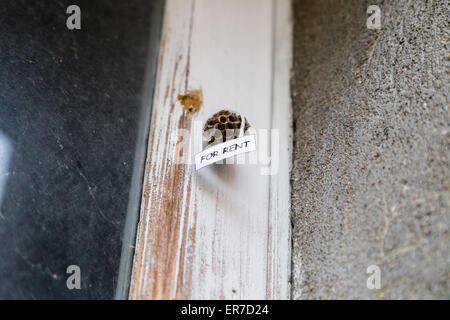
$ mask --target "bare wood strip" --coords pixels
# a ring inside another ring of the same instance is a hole
[[[278,129],[279,139],[273,139],[279,142],[278,146],[272,144],[272,154],[278,154],[280,164],[276,174],[271,174],[270,191],[269,226],[269,243],[268,278],[267,299],[288,299],[290,295],[291,253],[290,212],[290,178],[292,146],[292,108],[290,94],[290,75],[293,55],[291,4],[290,0],[283,1],[274,1],[274,46],[272,124],[272,128]],[[273,151],[279,148],[279,152]]]

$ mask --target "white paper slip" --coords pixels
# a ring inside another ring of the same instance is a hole
[[[225,142],[211,147],[195,155],[196,171],[204,167],[221,160],[244,153],[254,151],[256,150],[256,143],[254,135],[250,135],[231,140]]]

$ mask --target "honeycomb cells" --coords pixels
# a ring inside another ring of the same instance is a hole
[[[240,115],[228,110],[221,110],[208,119],[205,124],[203,129],[205,138],[208,140],[207,144],[208,146],[216,144],[232,139],[238,138],[241,125],[242,119]],[[245,120],[244,133],[247,131],[250,126],[246,118]]]

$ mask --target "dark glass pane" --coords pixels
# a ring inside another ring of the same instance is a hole
[[[140,191],[139,187],[145,151],[145,138],[150,115],[150,105],[162,16],[162,1],[135,0],[121,1],[76,1],[81,10],[81,30],[67,30],[66,19],[70,16],[65,11],[72,1],[42,1],[8,0],[1,3],[0,12],[0,299],[40,299],[113,298],[117,287],[123,237],[133,238]],[[68,290],[66,283],[69,276],[66,272],[69,265],[78,265],[81,271],[81,290]],[[130,251],[124,250],[123,265],[129,267]],[[121,280],[126,282],[128,270],[125,266]]]

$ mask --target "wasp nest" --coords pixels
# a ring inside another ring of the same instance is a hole
[[[208,146],[214,145],[231,139],[235,139],[239,137],[240,130],[242,121],[241,115],[235,113],[228,110],[221,110],[208,119],[203,129],[204,135],[207,141]],[[244,133],[248,130],[250,126],[247,120],[245,118]]]

